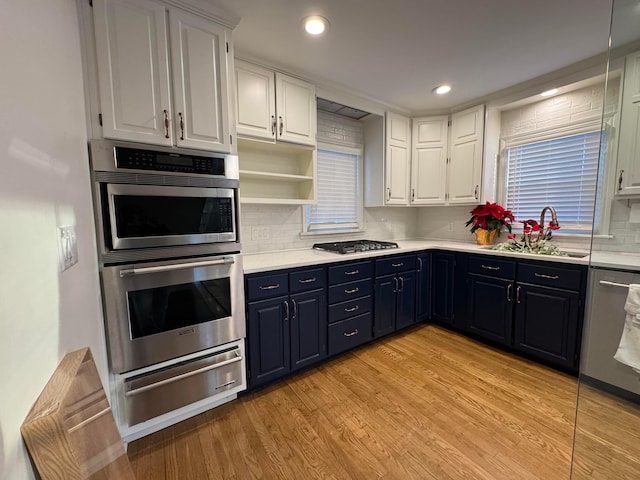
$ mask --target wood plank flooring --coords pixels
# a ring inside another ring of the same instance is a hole
[[[359,349],[303,373],[130,444],[129,457],[138,480],[273,479],[482,479],[569,479],[577,387],[577,379],[490,348],[435,326],[422,324],[406,332]]]
[[[640,480],[640,406],[610,395],[583,383],[580,385],[573,462],[572,479],[579,480],[589,479],[606,480]]]

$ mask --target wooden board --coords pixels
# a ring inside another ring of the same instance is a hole
[[[124,480],[135,479],[90,351],[86,348],[67,354],[63,359],[31,409],[21,427],[21,433],[38,474],[45,480],[51,479],[70,480],[82,479],[101,480],[113,479]]]

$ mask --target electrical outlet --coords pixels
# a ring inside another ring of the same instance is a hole
[[[76,235],[74,226],[58,227],[59,260],[60,270],[61,272],[66,270],[77,263],[78,259]]]
[[[448,225],[448,230],[449,232],[453,232],[454,230],[454,224],[453,222],[449,222]]]
[[[640,230],[637,230],[635,236],[635,243],[640,243]]]
[[[253,227],[251,231],[251,237],[253,241],[266,240],[270,239],[270,231],[269,227]]]

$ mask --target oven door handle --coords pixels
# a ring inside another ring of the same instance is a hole
[[[120,270],[120,278],[133,275],[140,275],[144,274],[165,272],[177,270],[201,267],[232,264],[235,262],[234,257],[225,257],[220,259],[196,262],[183,263],[148,267],[136,267],[129,269]]]
[[[125,392],[126,397],[134,396],[145,392],[180,380],[228,365],[243,360],[239,352],[235,351],[236,357],[226,360],[191,371],[169,378],[134,389]]]

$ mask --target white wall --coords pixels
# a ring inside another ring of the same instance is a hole
[[[0,401],[0,478],[15,480],[34,478],[18,428],[62,357],[70,351],[87,346],[91,348],[104,384],[107,385],[107,365],[99,296],[98,275],[89,181],[79,30],[75,0],[3,0],[0,18],[0,56],[2,72],[0,76],[0,353],[0,378],[2,382]],[[75,225],[78,242],[79,263],[63,273],[58,270],[57,226]]]

